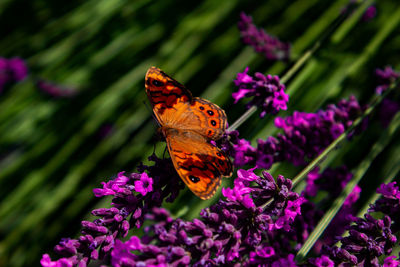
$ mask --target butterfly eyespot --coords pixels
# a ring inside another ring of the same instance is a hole
[[[189,176],[189,179],[194,183],[196,183],[200,181],[200,179],[198,177],[194,176],[190,175],[192,176]]]
[[[164,86],[164,83],[158,80],[153,80],[152,83],[153,85],[159,87]]]
[[[212,133],[212,131],[210,130],[208,130],[208,135],[211,135]]]
[[[215,115],[213,114],[215,113],[211,110],[208,110],[207,113],[211,116]]]
[[[217,152],[216,155],[220,157],[222,156],[221,153]]]
[[[211,120],[210,122],[212,126],[216,126],[217,124],[215,120]]]
[[[218,160],[220,164],[220,165],[224,165],[225,163],[226,162],[220,159]]]
[[[205,108],[202,106],[199,107],[200,110],[204,110]]]

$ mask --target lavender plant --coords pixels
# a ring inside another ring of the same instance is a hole
[[[238,28],[239,28],[242,40],[246,44],[252,46],[257,53],[261,53],[269,60],[287,60],[290,55],[290,44],[282,42],[279,39],[268,34],[263,29],[259,29],[255,26],[251,17],[242,12],[240,15],[240,20],[238,23]]]
[[[14,83],[21,81],[27,77],[28,73],[28,69],[26,64],[24,60],[18,57],[14,57],[9,59],[0,57],[0,93],[2,93],[6,88],[7,87]]]
[[[100,208],[91,212],[100,218],[92,222],[82,221],[82,235],[77,239],[63,239],[54,250],[63,257],[53,262],[48,254],[44,254],[40,264],[44,266],[85,266],[94,260],[118,266],[158,266],[163,265],[182,266],[186,265],[203,266],[235,265],[240,266],[262,265],[267,266],[297,266],[294,256],[313,230],[324,211],[311,200],[319,191],[327,191],[329,197],[318,201],[320,205],[337,197],[352,177],[345,167],[334,170],[328,169],[319,175],[318,168],[308,174],[307,185],[301,195],[293,191],[293,185],[290,179],[279,176],[275,179],[265,170],[260,177],[254,173],[254,168],[249,170],[238,169],[233,188],[223,188],[222,193],[225,198],[203,210],[199,219],[188,221],[173,218],[165,209],[161,208],[163,200],[174,201],[182,184],[168,159],[159,159],[154,154],[148,159],[156,163],[152,166],[140,165],[137,173],[128,174],[120,173],[115,179],[103,184],[103,188],[94,190],[95,197],[114,196],[111,209]],[[314,114],[297,112],[285,119],[279,118],[275,120],[276,127],[284,129],[285,135],[279,135],[277,139],[271,137],[264,141],[258,141],[259,146],[257,150],[251,147],[248,141],[238,138],[238,132],[229,133],[219,145],[234,156],[236,165],[254,165],[269,168],[277,159],[295,164],[305,164],[305,157],[311,158],[316,156],[353,124],[353,130],[347,133],[350,137],[356,132],[360,133],[367,127],[366,120],[358,120],[359,128],[354,128],[354,120],[364,112],[353,95],[349,101],[344,100]],[[380,256],[385,255],[384,264],[394,264],[398,262],[390,253],[396,242],[396,201],[388,205],[386,200],[379,200],[370,211],[387,213],[383,219],[376,219],[367,213],[364,220],[356,217],[353,206],[359,197],[361,187],[356,187],[346,200],[340,211],[327,229],[327,234],[316,243],[315,252],[322,256],[308,259],[309,264],[316,266],[332,266],[336,264],[358,264],[378,266]],[[145,222],[149,222],[142,237],[132,236],[126,241],[122,241],[132,227],[140,228]],[[396,199],[398,190],[393,184],[382,185],[378,192]],[[255,160],[255,154],[260,159],[275,156],[267,165]],[[240,79],[252,82],[246,72],[239,75]],[[266,94],[264,101],[275,102],[271,94]],[[339,238],[348,228],[350,236]],[[341,248],[334,245],[337,240],[342,242]],[[278,110],[269,110],[273,115]],[[276,98],[282,97],[277,93]]]
[[[400,261],[394,249],[398,244],[398,219],[399,189],[394,182],[381,185],[377,192],[381,196],[362,218],[357,217],[357,205],[363,188],[355,186],[334,218],[314,245],[306,259],[298,259],[298,253],[314,231],[321,231],[318,225],[322,217],[329,212],[329,207],[353,180],[352,166],[341,166],[324,169],[316,164],[330,152],[341,147],[331,145],[345,136],[351,143],[370,126],[369,110],[376,110],[383,125],[387,128],[399,109],[399,104],[393,92],[400,76],[391,66],[377,71],[378,83],[375,89],[380,106],[375,107],[372,101],[364,105],[365,101],[352,95],[333,104],[325,105],[316,112],[292,111],[289,101],[294,96],[288,89],[296,73],[317,49],[311,49],[298,59],[282,78],[257,72],[253,75],[249,74],[249,67],[237,74],[233,82],[238,89],[232,94],[235,105],[249,98],[246,107],[249,111],[259,109],[259,122],[265,121],[282,111],[289,110],[286,114],[274,119],[274,124],[279,134],[255,141],[257,146],[248,138],[239,137],[239,131],[235,130],[241,123],[236,123],[216,144],[231,156],[237,169],[231,186],[222,187],[222,197],[202,210],[195,219],[177,218],[162,206],[167,202],[174,202],[184,187],[168,158],[159,158],[154,154],[149,157],[150,164],[140,164],[134,173],[122,172],[102,183],[102,187],[93,190],[95,197],[105,199],[112,197],[110,207],[94,209],[91,213],[97,219],[81,221],[81,234],[74,238],[63,238],[53,250],[42,255],[41,266],[78,266],[97,265],[130,266],[343,266],[400,266]],[[289,60],[290,46],[269,35],[254,25],[251,17],[242,12],[238,25],[242,41],[264,56],[269,62],[277,60]],[[0,60],[0,68],[7,69],[0,74],[6,84],[21,80],[27,73],[21,66],[12,68]],[[65,90],[57,85],[41,80],[36,83],[38,88],[55,97],[68,97],[75,94],[74,90]],[[303,171],[294,179],[267,171],[280,163],[305,167]],[[376,6],[370,6],[362,19],[370,21],[376,14]],[[99,62],[98,57],[91,64]],[[95,128],[90,125],[85,130]]]

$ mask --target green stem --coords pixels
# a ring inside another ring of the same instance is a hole
[[[324,231],[336,214],[339,211],[347,197],[353,190],[365,173],[373,159],[382,151],[382,143],[390,141],[386,138],[381,138],[381,141],[374,145],[369,154],[361,164],[359,170],[355,173],[353,178],[346,186],[338,198],[334,202],[331,209],[326,213],[299,251],[296,256],[296,262],[300,262],[304,260],[309,251]],[[374,96],[372,100],[369,108],[365,111],[363,115],[356,120],[351,127],[342,134],[302,171],[293,179],[293,185],[297,184],[311,170],[349,134],[352,131],[358,126],[359,126],[363,119],[370,115],[374,108],[399,84],[396,82],[391,85],[381,96]]]

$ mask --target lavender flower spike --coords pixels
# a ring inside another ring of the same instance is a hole
[[[245,97],[254,97],[250,101],[246,106],[248,109],[252,106],[257,106],[262,109],[260,117],[263,117],[267,114],[277,114],[279,110],[286,110],[289,97],[284,91],[286,87],[282,84],[281,84],[278,76],[264,75],[258,72],[252,77],[248,75],[249,67],[245,67],[247,68],[242,73],[238,73],[236,80],[234,80],[235,85],[239,88],[238,92],[233,93],[232,96],[235,100],[235,104],[241,99]]]
[[[126,242],[116,241],[111,257],[112,266],[247,266],[296,266],[294,259],[294,251],[285,250],[288,240],[284,235],[290,235],[295,218],[300,217],[300,207],[305,199],[291,190],[292,185],[290,180],[280,176],[275,180],[270,174],[264,172],[262,177],[257,175],[251,170],[238,170],[238,177],[234,182],[234,188],[223,188],[223,195],[227,198],[203,210],[200,214],[200,218],[187,221],[180,219],[173,219],[166,210],[159,208],[153,208],[152,212],[146,215],[146,219],[150,220],[149,226],[144,229],[145,235],[141,238],[133,236]],[[268,206],[264,205],[274,199]]]
[[[397,243],[397,236],[399,229],[399,220],[400,206],[399,202],[400,196],[399,189],[396,185],[396,181],[386,185],[384,184],[376,191],[382,195],[370,208],[363,218],[354,218],[352,224],[347,225],[348,235],[337,238],[341,243],[341,247],[335,246],[337,245],[324,247],[324,253],[329,259],[335,263],[335,266],[399,266],[400,262],[391,256],[393,249]],[[319,259],[309,260],[313,266],[318,266]],[[383,259],[383,265],[379,264]]]
[[[378,81],[378,85],[376,88],[376,94],[380,95],[381,94],[389,88],[390,84],[396,81],[400,76],[400,72],[395,71],[391,66],[387,66],[383,69],[376,69],[375,72]]]
[[[16,57],[9,59],[0,57],[0,93],[6,88],[14,83],[19,82],[26,78],[28,74],[28,68],[25,62],[25,61],[18,57]]]
[[[115,178],[107,182],[102,182],[102,188],[97,188],[93,190],[96,197],[113,196],[112,207],[96,209],[92,211],[92,215],[99,217],[93,221],[82,221],[82,235],[76,239],[64,238],[60,242],[54,249],[57,254],[60,255],[60,259],[53,262],[48,254],[43,254],[41,262],[42,266],[50,267],[59,266],[78,266],[82,267],[86,266],[93,261],[97,264],[107,264],[110,262],[112,255],[128,255],[126,251],[138,248],[144,248],[152,250],[154,246],[141,246],[138,240],[132,238],[127,244],[123,244],[119,239],[127,236],[129,230],[134,227],[139,228],[141,227],[145,218],[145,214],[149,213],[153,208],[161,206],[164,200],[168,201],[172,201],[177,197],[179,190],[183,188],[183,184],[173,167],[172,162],[168,159],[159,159],[154,155],[148,158],[155,163],[153,166],[146,166],[142,164],[138,168],[141,173],[136,173],[128,174],[124,172],[120,172]],[[124,257],[124,261],[120,264],[117,262],[112,262],[116,266],[128,266],[131,261],[129,257]],[[169,253],[181,255],[179,248],[175,248]],[[182,259],[182,263],[188,260]]]
[[[246,15],[243,11],[240,15],[240,20],[238,23],[238,27],[240,31],[242,40],[246,44],[252,46],[256,52],[261,53],[269,60],[288,60],[290,53],[290,44],[282,42],[278,39],[268,34],[262,29],[258,29],[253,23],[252,17]]]

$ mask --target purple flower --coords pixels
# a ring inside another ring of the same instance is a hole
[[[235,166],[242,166],[252,163],[256,154],[256,149],[252,147],[249,141],[243,139],[239,139],[237,144],[233,144],[234,158],[234,162]]]
[[[101,126],[100,127],[97,134],[99,138],[104,139],[108,137],[113,134],[115,130],[115,126],[113,124],[109,123],[106,123]]]
[[[14,83],[19,82],[26,78],[28,74],[28,69],[25,62],[20,58],[16,57],[9,59],[0,57],[0,93],[7,87],[13,84]]]
[[[129,176],[125,176],[125,172],[120,172],[115,179],[111,180],[107,182],[101,182],[102,186],[103,184],[103,189],[97,188],[93,189],[93,192],[96,197],[102,197],[108,195],[114,195],[117,193],[121,193],[125,192],[125,186],[129,180]]]
[[[294,260],[294,256],[295,255],[291,254],[286,258],[282,258],[272,263],[271,267],[297,267],[297,265],[295,261]]]
[[[395,260],[396,256],[392,255],[393,256],[389,256],[384,259],[383,267],[396,267],[400,266],[400,262],[399,260]]]
[[[25,61],[18,57],[15,57],[8,60],[8,67],[13,80],[16,82],[23,81],[21,80],[25,79],[28,73],[28,69],[26,65]]]
[[[334,260],[336,264],[345,263],[357,265],[358,264],[370,264],[375,267],[378,262],[378,258],[382,255],[390,255],[391,251],[397,240],[395,236],[392,234],[390,217],[385,216],[383,220],[379,219],[374,219],[370,214],[366,214],[363,219],[359,218],[355,218],[354,225],[349,226],[349,235],[339,239],[343,245],[340,248],[336,246],[326,248],[326,250],[329,254],[330,258]]]
[[[139,228],[141,227],[145,218],[145,214],[157,207],[161,206],[163,201],[173,201],[183,187],[181,180],[179,179],[170,159],[159,159],[154,155],[148,158],[155,163],[153,166],[146,166],[142,164],[138,169],[141,173],[126,174],[125,172],[121,172],[113,179],[107,182],[102,182],[103,187],[92,190],[97,198],[109,195],[113,195],[112,208],[102,208],[93,210],[92,215],[100,217],[92,222],[88,221],[82,221],[82,235],[77,239],[62,239],[60,243],[54,249],[61,257],[58,261],[52,262],[48,255],[43,256],[41,263],[46,266],[50,266],[67,263],[73,265],[86,266],[92,260],[98,260],[106,262],[110,259],[112,253],[118,257],[126,256],[120,265],[131,262],[130,254],[129,250],[142,249],[141,243],[136,239],[132,238],[124,244],[116,238],[127,236],[129,230],[134,227]],[[152,246],[149,245],[145,248],[151,250]],[[187,262],[186,258],[181,262]],[[173,253],[177,252],[173,248]]]
[[[321,173],[319,173],[317,168],[310,172],[306,180],[307,184],[302,194],[305,200],[301,207],[301,214],[304,216],[296,216],[294,224],[295,228],[291,230],[302,234],[291,237],[292,240],[296,240],[300,246],[308,237],[322,216],[325,210],[316,207],[322,207],[336,199],[353,176],[344,165],[338,168],[332,169],[328,168]],[[319,254],[323,245],[333,245],[336,241],[336,236],[340,235],[345,231],[344,227],[354,220],[355,211],[353,207],[355,202],[359,199],[360,188],[357,186],[345,201],[345,203],[329,225],[324,234],[314,245],[314,251]],[[318,198],[318,202],[314,201]]]
[[[237,76],[236,80],[234,80],[234,82],[236,86],[240,86],[242,84],[250,84],[254,82],[253,78],[247,74],[249,67],[246,67],[243,73],[238,73]],[[242,97],[238,97],[240,98],[238,99],[235,98],[235,104]]]
[[[150,193],[153,189],[152,184],[153,186],[153,179],[149,177],[148,177],[147,173],[142,173],[140,180],[136,180],[134,183],[135,189],[135,191],[141,193],[144,197],[149,191]]]
[[[347,13],[350,17],[359,6],[360,4],[361,3],[356,0],[350,0],[348,4],[342,9],[342,13],[344,14]],[[376,9],[375,5],[370,5],[365,11],[361,19],[364,23],[365,22],[369,21],[375,17],[377,12]]]
[[[307,185],[306,186],[304,190],[305,195],[311,197],[317,196],[316,195],[319,190],[319,187],[317,183],[315,182],[320,178],[319,169],[320,168],[314,168],[313,170],[308,173],[306,180]]]
[[[289,95],[284,93],[285,92],[281,89],[280,91],[275,91],[274,93],[274,97],[272,105],[275,109],[280,110],[287,110],[287,103],[289,100]]]
[[[264,247],[258,250],[256,250],[256,254],[260,257],[267,258],[271,257],[275,255],[275,251],[273,247],[269,247],[268,246]]]
[[[66,258],[62,258],[56,261],[51,261],[51,259],[49,255],[48,254],[44,254],[40,262],[43,267],[73,267],[75,261],[70,260]]]
[[[254,25],[251,17],[246,15],[243,11],[240,15],[240,20],[238,23],[238,27],[240,31],[242,40],[246,44],[252,46],[257,53],[262,53],[269,60],[288,60],[290,53],[290,44],[282,42],[276,38],[266,33],[263,29],[259,29]]]
[[[238,73],[236,80],[234,80],[235,85],[239,88],[238,92],[233,93],[232,96],[235,100],[235,104],[241,99],[245,97],[253,97],[250,101],[246,106],[248,109],[252,106],[256,106],[262,109],[260,116],[263,117],[267,114],[276,114],[280,110],[286,110],[289,97],[284,91],[286,87],[280,83],[278,76],[273,76],[269,75],[265,76],[260,72],[255,73],[254,78],[248,75],[247,73],[250,68],[246,67],[243,73]]]
[[[390,66],[387,66],[383,69],[377,69],[375,70],[375,74],[377,78],[378,85],[376,88],[376,93],[380,95],[381,94],[394,82],[400,77],[400,73],[396,71]]]
[[[400,109],[400,104],[397,102],[393,100],[386,98],[384,98],[380,106],[379,113],[379,118],[381,123],[385,128],[388,127],[388,126],[395,115]]]
[[[291,181],[281,176],[275,181],[269,173],[263,173],[263,177],[259,177],[251,170],[239,170],[233,189],[223,189],[226,200],[221,200],[201,212],[200,218],[187,221],[180,219],[173,219],[166,210],[159,208],[153,208],[152,212],[146,215],[146,219],[150,221],[149,226],[144,229],[145,234],[141,239],[133,237],[125,243],[117,240],[111,255],[111,261],[114,266],[131,265],[176,265],[210,266],[239,264],[245,266],[257,264],[265,264],[277,266],[295,266],[293,254],[279,250],[286,241],[284,237],[294,220],[300,213],[300,206],[303,201],[299,195],[291,191]],[[272,201],[265,207],[265,202]],[[275,224],[280,226],[271,228]],[[133,241],[134,245],[130,245]]]
[[[398,225],[399,213],[399,203],[398,194],[399,190],[393,182],[386,185],[381,185],[377,192],[382,194],[382,197],[375,202],[364,216],[364,218],[358,218],[354,217],[351,224],[346,227],[348,231],[348,235],[337,239],[341,242],[340,248],[335,245],[324,247],[324,254],[335,262],[335,266],[357,265],[370,266],[379,266],[379,258],[384,255],[389,256],[397,242],[395,234],[399,229]],[[386,257],[384,261],[384,266],[396,266],[399,262],[394,260],[395,257]],[[377,212],[383,213],[383,217],[377,219],[372,216],[376,216]]]
[[[250,182],[255,180],[259,178],[251,171],[242,170],[238,170],[238,176],[235,180],[234,183],[234,187],[233,189],[227,188],[223,188],[222,190],[222,194],[230,201],[234,201],[239,202],[247,208],[255,207],[253,200],[250,197],[250,193],[252,192],[252,188],[248,187]]]
[[[369,21],[375,17],[377,12],[376,6],[372,5],[368,7],[364,13],[362,17],[362,21],[367,22],[365,21]]]
[[[393,221],[392,228],[394,232],[400,231],[400,195],[398,186],[396,186],[396,182],[391,182],[393,183],[383,184],[377,189],[377,193],[379,193],[383,196],[370,206],[369,212],[380,212],[389,216]]]
[[[396,199],[400,200],[400,193],[398,188],[396,185],[397,182],[390,182],[392,183],[385,184],[381,184],[381,186],[377,189],[377,193],[379,193],[383,195],[387,198]]]
[[[252,147],[250,142],[244,139],[240,139],[237,132],[227,133],[220,142],[228,154],[234,158],[234,165],[238,167],[249,165],[261,168],[269,169],[275,162],[288,161],[296,165],[303,165],[317,156],[342,133],[352,125],[354,120],[361,116],[366,108],[361,106],[353,95],[347,100],[342,100],[336,105],[330,105],[324,110],[320,110],[315,113],[308,113],[295,111],[292,115],[285,118],[279,117],[275,118],[275,126],[282,129],[283,133],[278,134],[277,137],[269,137],[265,140],[259,139],[257,148]],[[366,128],[368,120],[364,120],[362,124],[349,134],[351,136],[361,132]]]
[[[375,90],[378,95],[382,94],[393,83],[400,77],[400,72],[395,71],[391,66],[388,66],[383,69],[376,69],[375,74],[377,78],[377,85]],[[385,98],[380,105],[379,114],[380,120],[384,127],[387,127],[394,116],[400,108],[400,104],[396,101],[389,97]]]
[[[67,98],[75,96],[77,94],[77,90],[73,88],[60,85],[57,84],[43,79],[39,79],[36,83],[36,87],[40,89],[45,94],[55,98]]]
[[[293,220],[295,219],[297,215],[301,215],[301,208],[300,210],[301,205],[305,202],[305,200],[302,196],[294,201],[289,201],[287,202],[287,206],[285,209],[285,215],[287,218],[287,220]]]
[[[316,258],[314,264],[315,266],[320,267],[333,267],[335,266],[333,261],[327,256],[326,255],[322,255],[320,258]]]

